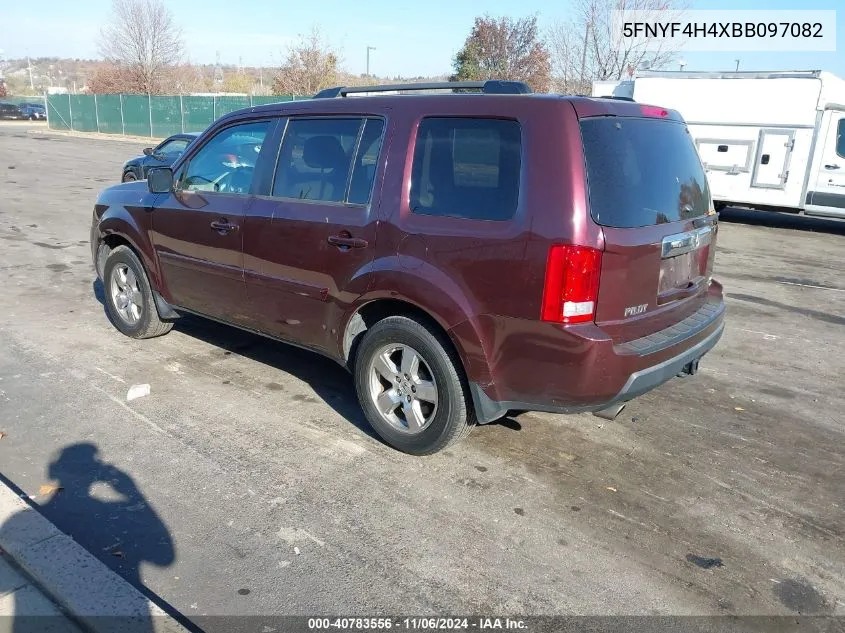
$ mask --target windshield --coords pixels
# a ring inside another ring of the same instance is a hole
[[[592,218],[600,225],[627,228],[666,223],[693,218],[707,214],[710,207],[710,196],[705,175],[693,142],[684,124],[660,119],[603,117],[581,120],[581,130],[586,159],[591,211]]]

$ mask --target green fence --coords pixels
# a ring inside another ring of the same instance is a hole
[[[157,96],[135,95],[49,95],[47,99],[47,110],[50,129],[130,135],[149,137],[165,137],[182,132],[200,132],[220,116],[236,110],[262,104],[284,102],[294,100],[292,96]]]

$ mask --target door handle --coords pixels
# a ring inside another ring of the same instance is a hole
[[[828,164],[824,165],[824,168],[830,170],[836,170],[840,168],[841,167],[837,164]]]
[[[239,227],[235,224],[230,223],[226,221],[213,221],[209,224],[211,228],[221,234],[226,234],[230,232],[237,231]]]
[[[328,243],[345,250],[351,248],[364,248],[368,246],[368,242],[361,238],[354,238],[349,233],[344,231],[344,232],[338,235],[332,235],[327,238]]]

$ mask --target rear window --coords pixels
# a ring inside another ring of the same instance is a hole
[[[586,160],[592,218],[600,225],[625,228],[645,226],[673,222],[705,215],[709,211],[710,197],[704,172],[690,135],[683,124],[657,119],[602,117],[581,120],[581,130]]]

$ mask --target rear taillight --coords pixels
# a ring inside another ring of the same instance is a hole
[[[547,263],[541,315],[541,320],[569,324],[586,322],[594,320],[601,267],[601,251],[589,247],[569,245],[552,245],[549,251]]]
[[[669,111],[663,108],[654,106],[646,105],[642,105],[641,110],[642,114],[647,117],[666,118],[669,116]]]

